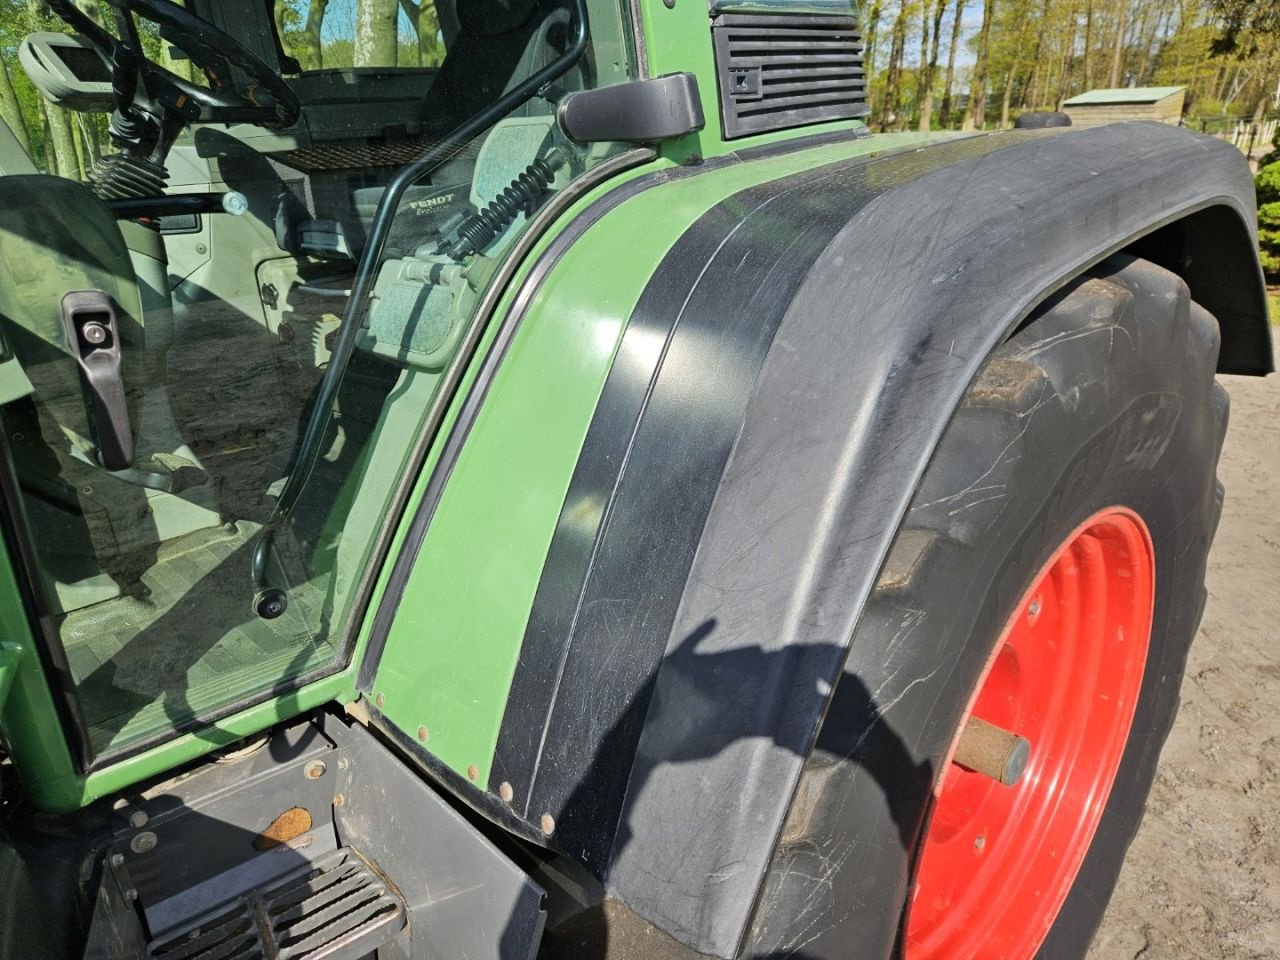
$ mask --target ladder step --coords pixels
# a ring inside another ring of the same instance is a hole
[[[189,924],[159,936],[149,944],[148,956],[153,960],[354,960],[365,956],[394,937],[407,924],[404,903],[353,849],[341,848],[314,863],[272,883],[269,887],[252,891]]]

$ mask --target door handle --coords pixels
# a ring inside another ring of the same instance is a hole
[[[70,348],[79,366],[90,398],[91,422],[100,463],[108,470],[123,470],[132,464],[134,453],[134,443],[122,374],[122,359],[116,310],[111,297],[101,290],[69,292],[62,299],[62,314]]]

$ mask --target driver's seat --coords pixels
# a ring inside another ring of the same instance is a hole
[[[456,13],[461,27],[450,44],[444,60],[423,102],[423,129],[445,132],[496,101],[499,97],[549,64],[565,49],[569,36],[570,15],[562,0],[460,0]],[[551,114],[551,106],[540,101],[530,101],[516,115]]]

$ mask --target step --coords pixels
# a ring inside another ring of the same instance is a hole
[[[149,944],[147,956],[153,960],[359,960],[390,940],[406,925],[406,910],[397,892],[354,850],[345,846],[263,888],[252,891],[184,926],[164,932]]]

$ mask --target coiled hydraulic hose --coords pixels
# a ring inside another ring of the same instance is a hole
[[[528,166],[492,201],[482,210],[468,218],[441,241],[436,254],[445,254],[458,261],[485,248],[497,236],[521,213],[530,214],[560,169],[567,164],[568,158],[563,151],[553,148],[546,157],[537,159]]]

